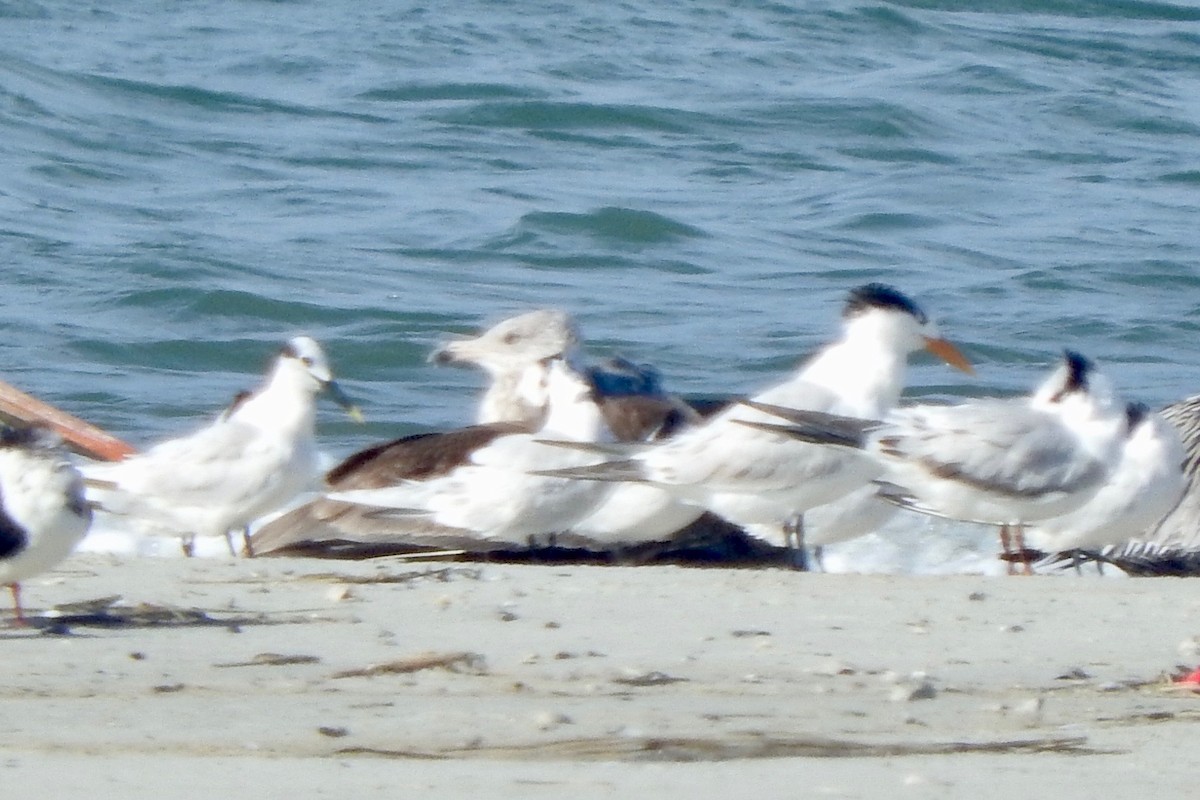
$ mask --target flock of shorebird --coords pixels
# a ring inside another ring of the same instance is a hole
[[[997,526],[1010,566],[1024,554],[1026,536],[1048,552],[1098,547],[1139,535],[1168,515],[1184,495],[1191,464],[1171,414],[1121,402],[1090,360],[1071,351],[1029,397],[899,406],[910,354],[925,349],[967,373],[972,367],[916,303],[889,285],[869,284],[852,290],[844,306],[840,336],[786,380],[752,397],[690,403],[664,391],[654,369],[618,360],[591,368],[583,363],[580,338],[568,314],[542,309],[506,320],[477,337],[451,341],[430,356],[437,363],[475,365],[491,376],[475,424],[454,431],[410,436],[361,450],[321,477],[315,435],[316,397],[326,392],[357,416],[358,412],[338,387],[318,342],[303,336],[288,341],[259,390],[243,395],[205,428],[115,461],[77,464],[51,433],[37,427],[0,433],[0,584],[10,584],[18,620],[23,620],[18,582],[59,563],[84,538],[94,512],[112,514],[140,530],[180,537],[227,537],[241,530],[248,553],[427,550],[514,550],[541,543],[605,550],[666,541],[711,514],[803,559],[809,549],[869,533],[902,510]],[[289,505],[314,487],[320,493],[249,532],[250,524]]]

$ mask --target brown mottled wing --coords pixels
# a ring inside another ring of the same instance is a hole
[[[359,558],[390,554],[452,549],[459,549],[471,552],[485,552],[515,546],[510,542],[482,540],[471,532],[437,525],[423,518],[392,518],[373,515],[367,507],[318,499],[293,509],[259,528],[252,536],[252,545],[256,556],[298,555],[329,558]]]
[[[404,552],[430,549],[480,547],[466,532],[436,526],[424,519],[399,519],[376,516],[365,506],[337,502],[318,497],[261,526],[252,537],[253,550],[259,555],[301,553],[305,555],[333,557],[334,553],[373,552]],[[527,427],[518,424],[497,423],[469,427],[446,432],[416,434],[364,449],[350,456],[326,475],[328,486],[342,490],[380,488],[410,480],[421,480],[445,474],[468,460],[472,452],[502,435],[527,432]]]
[[[368,488],[380,488],[393,485],[405,480],[421,480],[448,473],[451,469],[464,463],[472,452],[486,445],[501,435],[528,432],[527,426],[511,423],[484,424],[445,432],[415,434],[365,449],[352,455],[327,473],[326,481],[329,486],[341,490]]]

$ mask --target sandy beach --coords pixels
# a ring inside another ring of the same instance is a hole
[[[132,559],[83,553],[24,589],[32,614],[58,616],[33,628],[0,630],[6,670],[0,697],[0,777],[8,791],[33,796],[262,796],[264,789],[308,797],[393,797],[416,790],[438,797],[658,796],[676,789],[695,797],[735,796],[749,785],[765,796],[924,797],[1096,796],[1097,792],[1187,797],[1192,788],[1191,746],[1200,714],[1200,696],[1169,685],[1166,675],[1200,663],[1200,596],[1190,580],[1060,576],[1027,578],[822,575],[781,570],[588,567],[294,560]]]

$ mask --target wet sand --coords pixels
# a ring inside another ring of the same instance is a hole
[[[658,796],[679,789],[694,797],[739,796],[752,784],[757,795],[852,797],[1093,797],[1102,792],[1188,797],[1193,783],[1191,745],[1200,726],[1200,697],[1165,680],[1179,667],[1200,665],[1200,592],[1191,580],[821,575],[778,570],[416,564],[389,559],[352,563],[303,560],[137,559],[77,554],[57,572],[25,584],[25,601],[35,615],[64,603],[57,621],[30,629],[0,628],[6,675],[0,693],[0,779],[10,792],[191,798],[201,792],[241,798],[286,790],[303,797],[393,797],[416,790],[442,797]]]

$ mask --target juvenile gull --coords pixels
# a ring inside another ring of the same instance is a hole
[[[475,422],[482,424],[497,422],[518,422],[536,428],[542,421],[544,409],[536,405],[519,389],[528,369],[546,359],[557,357],[576,358],[580,338],[577,327],[567,313],[553,309],[539,309],[503,320],[476,337],[464,337],[443,343],[430,354],[429,361],[441,365],[467,365],[479,367],[489,375],[490,382],[481,399]]]
[[[52,568],[67,557],[84,537],[91,522],[92,512],[84,497],[82,477],[71,461],[57,436],[44,428],[15,429],[4,426],[0,428],[0,584],[7,584],[11,591],[17,624],[26,623],[21,603],[19,582]]]
[[[549,359],[557,357],[566,359],[584,371],[602,405],[607,423],[620,440],[634,441],[668,435],[683,423],[699,420],[699,415],[682,402],[663,392],[659,375],[655,369],[615,356],[596,366],[579,367],[584,361],[580,348],[581,340],[577,325],[567,312],[553,309],[539,309],[503,320],[476,337],[454,339],[442,344],[432,352],[429,360],[435,364],[478,367],[489,375],[490,381],[481,399],[475,420],[477,424],[521,422],[536,430],[544,418],[545,410],[520,389],[522,382],[529,380],[531,372],[545,370]]]
[[[802,552],[802,512],[850,493],[874,478],[878,468],[847,453],[798,441],[742,423],[771,421],[772,416],[743,403],[733,405],[702,424],[661,443],[628,448],[626,458],[567,473],[582,479],[644,483],[663,489],[678,499],[709,510],[763,538],[783,537],[783,544]],[[924,347],[965,372],[971,368],[959,351],[939,335],[935,323],[909,298],[890,286],[872,283],[852,290],[844,307],[841,338],[818,353],[791,378],[755,396],[755,402],[857,416],[878,417],[897,403],[904,385],[908,356]]]
[[[186,552],[195,536],[224,536],[286,503],[315,482],[320,465],[315,439],[315,398],[324,391],[356,417],[360,416],[333,379],[328,362],[318,343],[307,336],[290,339],[275,361],[263,387],[240,400],[210,424],[187,436],[167,441],[118,463],[89,465],[85,470],[91,497],[103,510],[130,518],[148,532],[182,537]]]

